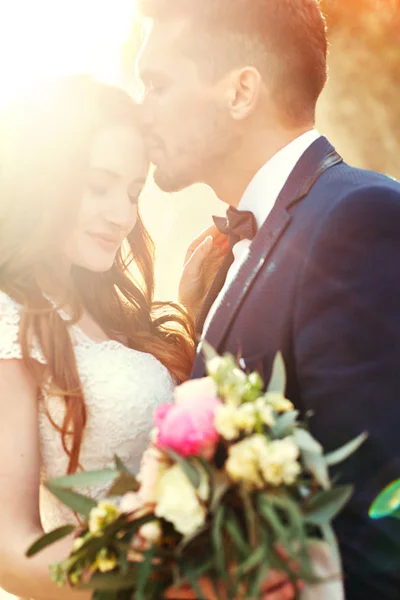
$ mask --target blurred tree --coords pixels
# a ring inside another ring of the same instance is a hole
[[[400,178],[400,74],[400,0],[320,0],[327,18],[330,44],[329,69],[329,81],[319,106],[318,125],[332,140],[348,161],[356,165],[375,170]]]

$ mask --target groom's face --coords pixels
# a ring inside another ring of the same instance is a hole
[[[155,179],[160,188],[168,192],[177,191],[197,182],[207,182],[218,167],[218,160],[225,155],[230,143],[230,118],[225,106],[223,82],[207,81],[193,57],[185,51],[185,41],[188,35],[188,23],[184,21],[173,21],[165,23],[157,23],[153,25],[139,58],[138,65],[139,74],[145,86],[145,94],[142,109],[145,138],[151,161],[155,166]]]

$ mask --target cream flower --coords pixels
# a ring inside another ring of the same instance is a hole
[[[288,412],[294,409],[294,405],[279,392],[268,392],[262,397],[276,412],[280,413],[284,412]]]
[[[292,437],[287,437],[282,440],[276,440],[268,444],[268,451],[264,453],[260,462],[260,467],[266,482],[271,485],[278,486],[283,484],[288,485],[293,484],[297,476],[300,474],[301,468],[298,462],[299,453],[299,449]]]
[[[160,524],[157,520],[144,525],[140,528],[139,533],[145,540],[152,544],[156,544],[160,541],[162,534],[162,529]]]
[[[256,417],[257,413],[255,405],[252,403],[245,403],[239,407],[236,412],[236,416],[235,421],[236,421],[236,425],[240,431],[247,433],[253,433],[256,423]]]
[[[229,449],[229,455],[226,464],[226,471],[233,481],[242,483],[249,489],[263,489],[264,483],[260,468],[260,457],[267,451],[268,445],[267,439],[262,435],[256,434],[233,445]]]
[[[256,434],[230,447],[228,459],[226,463],[226,470],[233,481],[242,483],[249,489],[261,489],[267,484],[275,486],[292,484],[301,471],[298,461],[299,450],[292,437],[270,442],[265,436]]]
[[[222,405],[217,408],[215,413],[214,424],[216,430],[224,439],[229,440],[233,440],[239,436],[240,430],[237,424],[236,417],[237,409],[235,406],[226,404],[227,405]]]
[[[267,403],[264,397],[261,397],[256,400],[254,404],[255,408],[258,413],[262,423],[270,427],[271,427],[275,424],[274,409],[271,405]]]
[[[175,526],[176,530],[184,535],[191,535],[200,527],[204,524],[206,517],[207,510],[203,503],[208,500],[210,490],[206,473],[201,470],[201,482],[198,490],[195,489],[180,466],[175,464],[164,473],[158,485],[159,498],[155,511],[156,516],[165,519],[170,522]]]

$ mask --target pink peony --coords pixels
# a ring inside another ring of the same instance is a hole
[[[187,398],[179,404],[164,404],[157,409],[155,415],[155,425],[157,429],[157,444],[160,449],[169,448],[184,456],[196,455],[201,456],[209,460],[214,455],[215,449],[219,436],[214,425],[215,410],[222,404],[217,397],[208,396]]]

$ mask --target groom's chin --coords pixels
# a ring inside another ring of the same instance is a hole
[[[188,187],[194,183],[183,177],[178,174],[173,175],[165,172],[156,166],[153,173],[154,180],[158,187],[164,192],[169,193],[178,192]]]

